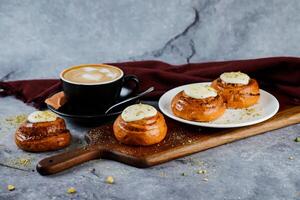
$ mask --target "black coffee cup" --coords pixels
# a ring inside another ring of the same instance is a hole
[[[113,66],[102,64],[84,64],[86,65],[73,66],[64,70],[60,74],[60,78],[62,82],[62,86],[68,103],[74,110],[82,112],[96,113],[103,112],[111,106],[118,102],[118,100],[127,98],[135,94],[138,90],[139,86],[139,82],[138,78],[134,75],[124,75],[124,72],[120,68]],[[68,80],[64,76],[65,72],[70,70],[74,68],[87,67],[93,67],[97,66],[107,66],[111,67],[120,71],[120,76],[113,80],[105,82],[95,83],[81,83]],[[122,89],[127,93],[122,96],[120,94]]]

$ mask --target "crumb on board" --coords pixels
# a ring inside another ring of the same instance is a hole
[[[208,180],[208,178],[203,178],[203,181],[207,182]]]
[[[296,137],[294,141],[296,142],[300,142],[300,137]]]
[[[287,158],[290,160],[294,160],[294,158],[295,157],[291,156]]]

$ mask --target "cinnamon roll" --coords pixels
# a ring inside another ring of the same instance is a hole
[[[115,121],[113,125],[113,131],[116,139],[122,143],[129,145],[144,145],[142,146],[152,145],[161,142],[165,137],[167,133],[167,126],[165,122],[163,115],[153,107],[149,105],[143,104],[136,104],[128,107],[121,113]]]
[[[223,97],[224,101],[226,104],[227,108],[235,108],[233,109],[242,108],[246,108],[251,106],[257,103],[260,97],[259,86],[256,80],[255,79],[251,79],[248,75],[240,72],[227,72],[225,73],[224,73],[217,79],[212,82],[211,87],[212,87],[217,90],[219,94]]]
[[[71,140],[71,135],[68,129],[66,128],[65,121],[49,111],[38,111],[31,113],[28,117],[27,121],[20,126],[17,130],[15,134],[15,141],[17,146],[22,149],[26,151],[35,152],[40,152],[60,149],[69,145]]]
[[[180,92],[172,99],[171,106],[173,113],[177,116],[184,119],[193,121],[208,122],[216,119],[224,114],[225,110],[225,105],[222,96],[218,95],[217,91],[209,86],[197,83],[199,84],[190,84],[187,88]]]

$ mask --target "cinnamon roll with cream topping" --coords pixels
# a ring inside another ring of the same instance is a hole
[[[113,131],[116,139],[122,143],[129,145],[140,145],[144,146],[151,145],[161,142],[165,137],[167,133],[167,126],[164,118],[162,114],[153,107],[149,105],[143,104],[137,104],[127,107],[118,117],[115,121],[113,125]]]
[[[172,99],[171,106],[173,113],[178,117],[188,120],[192,121],[207,122],[212,121],[218,118],[224,114],[225,110],[225,105],[222,96],[218,95],[217,91],[209,86],[208,85],[204,85],[200,83],[195,83],[197,84],[192,84],[187,86],[187,88],[180,92]]]
[[[60,149],[69,145],[71,141],[71,135],[69,131],[66,127],[65,122],[62,118],[57,117],[55,114],[49,111],[35,111],[29,115],[27,121],[20,126],[17,130],[15,134],[15,141],[17,146],[22,149],[26,151],[33,152],[39,152],[55,150]]]
[[[241,108],[246,108],[251,106],[257,103],[260,97],[259,86],[256,80],[255,79],[251,79],[247,74],[239,72],[227,72],[222,74],[221,75],[218,79],[217,79],[212,82],[211,87],[212,87],[218,91],[218,92],[223,98],[226,104],[227,108],[232,108],[236,109]]]

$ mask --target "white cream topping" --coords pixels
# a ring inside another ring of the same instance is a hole
[[[52,112],[48,110],[46,111],[36,111],[32,113],[28,116],[27,120],[32,123],[44,122],[48,122],[55,121],[57,119],[57,115]]]
[[[135,121],[140,120],[146,118],[155,116],[157,113],[157,111],[153,106],[145,104],[135,104],[130,106],[125,109],[124,110],[121,115],[122,119],[127,122]]]
[[[225,82],[228,83],[236,84],[240,84],[247,85],[249,83],[250,79],[250,78],[247,74],[240,72],[226,72],[222,74],[221,73],[220,79]]]
[[[217,91],[211,87],[210,86],[197,83],[196,84],[192,84],[188,86],[184,89],[184,93],[188,96],[197,99],[202,99],[210,97],[216,97],[217,95]]]

